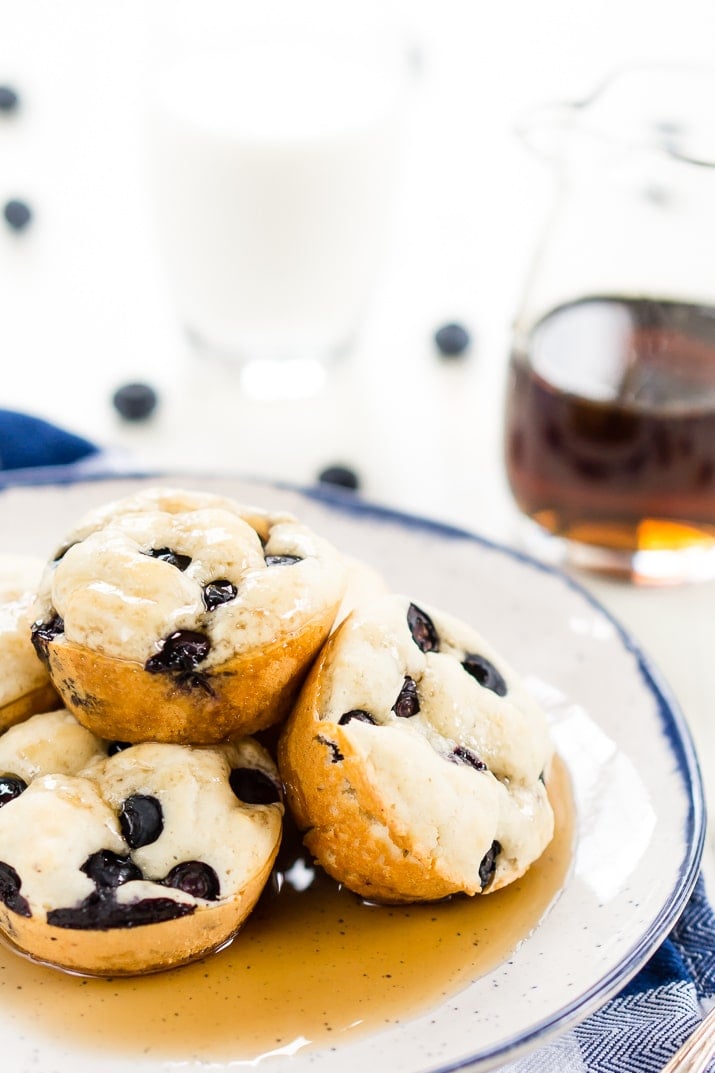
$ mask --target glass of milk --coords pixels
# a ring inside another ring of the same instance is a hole
[[[404,45],[395,38],[337,32],[325,27],[248,27],[217,48],[186,50],[157,73],[152,90],[148,134],[151,185],[159,239],[178,316],[194,345],[201,351],[241,362],[329,362],[351,347],[376,281],[389,233],[398,167],[401,125],[409,79],[409,62]]]

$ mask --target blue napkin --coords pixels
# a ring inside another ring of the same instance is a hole
[[[18,483],[65,482],[96,474],[110,474],[116,468],[111,455],[86,439],[35,416],[0,408],[0,487]]]
[[[626,988],[578,1026],[503,1069],[509,1073],[658,1073],[715,1002],[715,917],[700,878],[682,916],[666,940]],[[116,472],[107,453],[88,441],[35,417],[0,409],[0,487],[9,484],[77,480],[90,474]],[[715,1072],[715,1060],[710,1067]]]
[[[715,1003],[715,915],[709,903],[701,877],[682,915],[668,937],[643,968],[621,992],[578,1026],[504,1069],[507,1073],[659,1073]],[[715,1070],[714,1059],[707,1072]]]

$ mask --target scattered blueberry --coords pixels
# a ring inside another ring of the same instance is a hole
[[[494,839],[490,848],[484,856],[479,867],[479,875],[482,891],[486,888],[493,878],[496,868],[496,861],[498,856],[502,849],[501,843]]]
[[[0,807],[19,796],[27,788],[27,784],[22,778],[9,774],[0,776]]]
[[[347,725],[351,720],[356,720],[370,724],[376,725],[376,720],[366,710],[360,709],[353,709],[341,715],[338,721],[338,725]]]
[[[148,845],[156,841],[163,831],[163,813],[160,802],[152,795],[135,794],[127,798],[122,804],[119,816],[119,822],[123,837],[131,849],[135,849]]]
[[[212,611],[217,607],[235,598],[237,594],[237,587],[231,582],[226,579],[219,579],[206,585],[203,590],[203,602],[205,607],[208,611]]]
[[[197,861],[186,861],[175,866],[161,882],[165,885],[180,890],[194,897],[209,900],[217,900],[220,893],[220,884],[217,874],[211,866],[203,862]]]
[[[500,696],[507,696],[507,686],[503,677],[490,661],[479,654],[465,654],[462,666],[479,684]]]
[[[459,356],[467,350],[471,342],[470,335],[464,327],[457,323],[448,323],[437,330],[434,335],[434,342],[441,355],[448,357],[454,357]]]
[[[392,709],[396,716],[403,718],[409,718],[415,715],[420,711],[420,707],[416,684],[412,678],[407,676]]]
[[[32,218],[32,211],[28,205],[23,201],[18,199],[11,199],[5,203],[3,211],[4,217],[9,227],[16,231],[22,231],[30,222]]]
[[[19,95],[10,85],[0,85],[0,111],[7,113],[15,111],[19,105]]]
[[[332,465],[325,468],[319,473],[318,478],[320,483],[328,484],[338,486],[350,490],[355,491],[359,489],[360,483],[359,478],[356,472],[348,466],[340,465]]]
[[[407,614],[407,622],[413,639],[422,652],[437,651],[439,647],[439,638],[431,618],[421,609],[411,602]]]
[[[131,382],[117,388],[113,396],[113,404],[118,413],[128,421],[138,421],[146,419],[154,412],[158,402],[157,392],[148,384],[141,382]]]
[[[255,768],[242,767],[233,769],[230,774],[229,781],[232,790],[238,799],[248,804],[272,804],[281,801],[280,792],[275,782],[264,772]]]

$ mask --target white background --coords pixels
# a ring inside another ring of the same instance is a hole
[[[501,391],[512,319],[550,197],[551,177],[513,135],[515,120],[540,102],[584,97],[614,67],[643,60],[715,60],[715,10],[710,0],[655,4],[644,0],[491,0],[419,0],[393,7],[418,42],[424,66],[408,125],[399,206],[389,253],[359,345],[318,397],[301,403],[263,404],[243,397],[234,372],[193,358],[177,328],[156,249],[144,180],[141,127],[145,74],[151,47],[174,30],[196,5],[143,0],[3,0],[0,4],[0,81],[17,86],[24,104],[15,117],[0,116],[0,198],[25,197],[35,212],[34,224],[19,236],[0,225],[0,406],[23,409],[62,423],[104,445],[124,448],[133,464],[230,471],[309,483],[323,464],[342,460],[359,470],[367,497],[502,535],[513,519],[500,468]],[[134,427],[117,419],[110,401],[115,386],[138,377],[159,390],[161,405],[153,421]],[[451,318],[464,322],[476,338],[467,362],[447,367],[434,356],[432,330]],[[229,4],[234,14],[252,10],[252,5]],[[208,19],[219,5],[198,4]]]
[[[419,40],[424,68],[410,118],[398,210],[388,258],[359,345],[317,397],[300,402],[263,404],[242,395],[235,372],[190,355],[175,321],[154,242],[145,187],[140,135],[144,79],[151,41],[171,32],[190,8],[210,11],[209,5],[153,0],[0,0],[0,82],[15,84],[24,101],[16,117],[0,116],[0,198],[25,197],[36,212],[32,226],[19,236],[0,225],[0,406],[23,409],[58,422],[120,452],[126,465],[259,476],[310,485],[323,464],[342,461],[358,469],[366,497],[513,542],[517,519],[504,483],[501,456],[501,396],[512,320],[549,202],[552,178],[513,135],[516,119],[541,102],[580,98],[623,62],[715,60],[715,8],[711,0],[538,0],[417,0],[395,8]],[[713,585],[657,591],[589,580],[601,599],[622,619],[661,667],[691,722],[709,785],[715,786],[715,670],[712,659]],[[122,423],[112,409],[113,388],[137,377],[155,385],[162,401],[154,418],[141,426]],[[439,323],[461,320],[475,336],[466,361],[446,365],[436,357],[430,336]]]

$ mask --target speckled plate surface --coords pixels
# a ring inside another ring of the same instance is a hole
[[[304,1039],[264,1059],[268,1068],[284,1073],[340,1068],[341,1073],[388,1068],[394,1073],[434,1073],[445,1070],[494,1068],[581,1020],[625,984],[663,939],[683,907],[697,876],[704,836],[703,792],[691,739],[678,710],[645,657],[614,621],[573,582],[515,553],[472,536],[331,494],[317,496],[236,479],[174,476],[161,482],[224,493],[261,506],[290,509],[348,553],[378,570],[391,588],[470,620],[520,670],[550,715],[555,741],[572,779],[577,817],[577,836],[572,869],[562,892],[541,924],[505,963],[423,1015],[409,1016],[384,1031],[354,1039],[349,1030],[336,1033],[331,1049],[314,1048]],[[59,487],[11,488],[0,494],[0,552],[47,555],[58,537],[85,509],[135,489],[142,479],[119,479]],[[129,1057],[106,1047],[99,1051],[83,1042],[81,1021],[60,1036],[47,1029],[32,993],[24,1004],[0,1002],[0,1025],[6,1064],[18,1073],[125,1073]],[[139,1040],[130,1067],[150,1073],[207,1069],[225,1071],[258,1064],[242,1059],[238,1041],[234,1059],[206,1065],[198,1054],[178,1061],[154,1050],[144,1054]],[[110,995],[105,1016],[113,1017]]]

